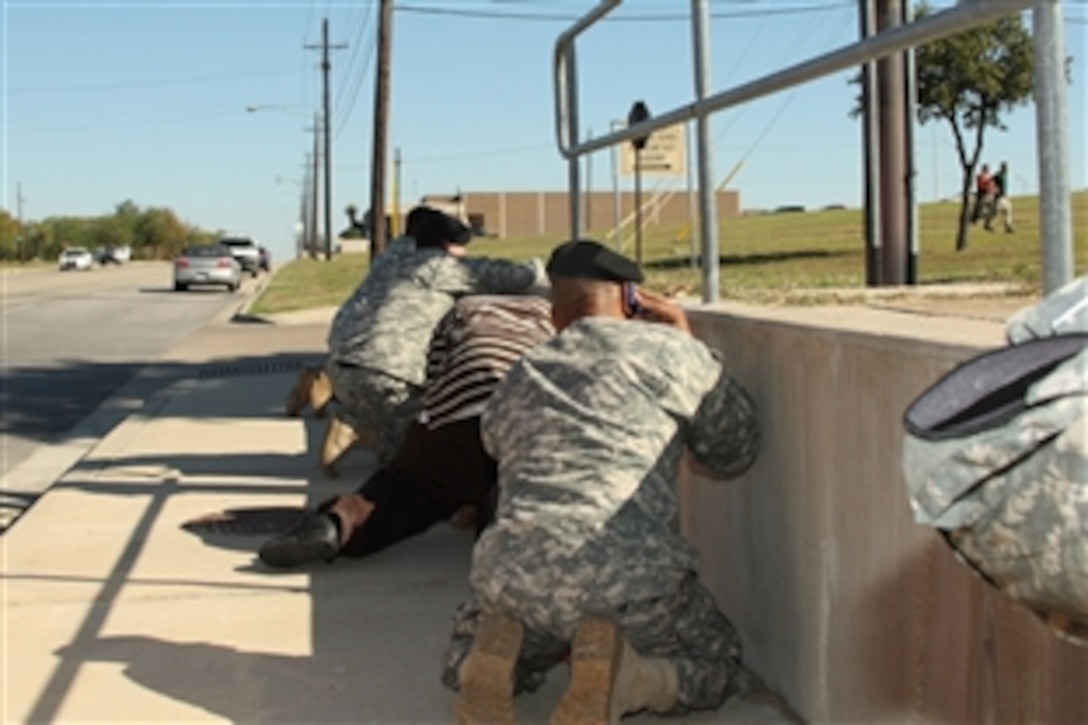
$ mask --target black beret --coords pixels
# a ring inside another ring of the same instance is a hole
[[[619,282],[642,282],[643,276],[637,264],[629,259],[594,241],[588,240],[574,240],[563,243],[554,249],[546,267],[548,274],[553,277],[567,277]]]
[[[405,232],[416,239],[417,247],[439,247],[448,242],[460,244],[468,244],[472,237],[471,231],[460,220],[437,209],[425,206],[417,206],[409,213]]]

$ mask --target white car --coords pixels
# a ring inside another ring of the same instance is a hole
[[[233,256],[237,260],[243,271],[256,278],[261,270],[259,246],[254,239],[246,235],[236,234],[221,236],[217,243],[229,248]]]
[[[80,247],[75,247],[64,250],[59,256],[58,261],[59,270],[63,271],[71,269],[80,270],[91,270],[93,262],[93,256],[87,249]]]

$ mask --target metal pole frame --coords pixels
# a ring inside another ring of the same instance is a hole
[[[619,186],[619,158],[617,147],[614,145],[610,147],[610,154],[612,170],[613,214],[613,226],[614,243],[619,250],[619,232],[622,215],[620,191]],[[610,131],[614,131],[618,128],[622,128],[624,123],[615,119],[610,122]]]
[[[918,190],[917,182],[918,174],[917,151],[915,143],[915,123],[917,116],[917,79],[914,47],[905,51],[904,65],[905,81],[905,109],[906,159],[907,173],[905,190],[908,216],[906,275],[906,283],[910,285],[918,285],[918,259],[920,247],[919,233]],[[913,0],[904,0],[902,8],[902,24],[908,24],[914,21]]]
[[[579,157],[693,118],[697,119],[836,72],[858,67],[884,57],[1000,19],[1034,5],[1033,25],[1040,180],[1041,230],[1045,288],[1048,292],[1072,278],[1072,231],[1069,186],[1066,96],[1064,84],[1064,39],[1061,29],[1061,0],[962,0],[953,7],[880,33],[711,96],[704,97],[631,126],[580,143],[578,139],[578,87],[574,59],[574,41],[583,32],[621,4],[622,0],[604,0],[557,38],[554,52],[555,122],[559,154],[570,163],[571,227],[574,239],[579,234]],[[704,278],[704,299],[718,293],[716,287],[709,291]],[[697,13],[701,0],[693,0],[693,13]],[[703,266],[718,268],[706,258]]]
[[[561,150],[570,147],[579,148],[577,78],[574,40],[582,32],[622,2],[622,0],[602,0],[599,6],[590,11],[559,37],[554,52],[554,66],[556,73],[555,95],[557,114],[557,141]],[[580,184],[578,159],[583,153],[562,154],[568,162],[568,173],[570,194],[569,205],[571,239],[578,239],[580,234],[579,208],[580,204]],[[596,144],[594,150],[600,150],[613,144]],[[612,132],[603,138],[610,138],[616,135]]]
[[[700,237],[702,244],[702,275],[703,281],[702,298],[705,303],[715,302],[719,299],[720,278],[720,261],[716,193],[712,164],[713,149],[711,139],[709,113],[699,113],[696,119],[698,151],[698,182],[700,209]],[[709,57],[709,11],[708,0],[692,0],[692,20],[694,80],[697,103],[704,103],[707,97],[710,73]]]
[[[634,194],[635,216],[635,261],[641,268],[642,262],[642,207],[641,180],[642,174],[641,161],[642,149],[636,147],[634,150]]]
[[[1074,275],[1070,180],[1065,65],[1066,59],[1061,4],[1060,0],[1036,0],[1033,9],[1034,78],[1039,173],[1040,237],[1044,294],[1050,294],[1071,281]]]

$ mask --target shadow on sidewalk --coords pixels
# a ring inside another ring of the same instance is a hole
[[[4,411],[0,426],[1,433],[41,442],[50,442],[71,429],[97,409],[104,414],[114,413],[114,424],[138,410],[138,405],[169,385],[186,380],[222,379],[224,389],[236,385],[244,385],[247,378],[256,375],[298,371],[304,365],[320,364],[324,357],[310,353],[278,353],[280,354],[230,356],[203,363],[155,363],[139,360],[115,362],[100,362],[71,359],[48,365],[7,367],[4,372],[5,384],[0,392],[0,406]],[[209,407],[202,401],[201,415],[217,417],[258,417],[283,415],[282,403],[288,391],[285,387],[282,398],[270,400],[262,407],[243,409],[226,397]],[[100,405],[115,393],[126,399],[109,401],[116,409],[101,410]]]
[[[80,637],[57,651],[61,671],[76,671],[100,662],[121,663],[124,676],[138,686],[233,722],[441,722],[436,713],[448,713],[452,694],[439,685],[442,654],[446,646],[450,616],[465,594],[470,534],[438,528],[370,558],[317,565],[305,570],[309,580],[306,594],[312,603],[311,653],[304,655],[283,654],[275,625],[281,611],[259,596],[252,598],[251,619],[245,628],[267,626],[268,651],[239,648],[213,635],[185,640],[142,634]],[[48,705],[63,698],[62,689],[47,694],[37,713],[43,716],[56,711]],[[201,616],[201,602],[192,600],[190,616]]]

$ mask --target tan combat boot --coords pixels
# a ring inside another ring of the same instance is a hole
[[[355,428],[335,414],[329,417],[321,452],[321,465],[326,474],[334,477],[338,475],[335,464],[359,440],[359,436]]]
[[[357,429],[338,415],[334,414],[329,417],[325,435],[322,445],[320,460],[323,470],[331,477],[339,476],[335,465],[351,448],[357,447],[365,448],[376,452],[380,449],[381,441],[380,437],[375,429],[368,427]]]
[[[287,416],[296,418],[309,404],[317,417],[323,417],[325,410],[333,395],[331,382],[323,369],[311,366],[307,366],[302,368],[295,384],[289,393],[285,407]]]
[[[454,703],[455,722],[459,725],[480,725],[489,724],[512,725],[516,722],[513,698],[515,669],[520,652],[524,631],[520,622],[506,614],[485,611],[480,617],[470,651],[458,670],[459,691]]]
[[[285,412],[288,417],[295,417],[300,415],[305,406],[309,403],[309,392],[315,368],[309,367],[303,367],[300,371],[297,380],[288,395],[285,407]]]
[[[310,387],[309,394],[309,403],[316,417],[323,418],[327,407],[333,398],[333,390],[331,381],[324,369],[317,369],[316,373]]]
[[[551,725],[615,725],[624,714],[646,709],[658,712],[667,712],[673,708],[677,699],[679,683],[675,665],[666,659],[640,657],[627,642],[619,628],[608,617],[592,617],[583,621],[576,630],[571,649],[571,683],[552,715]]]

